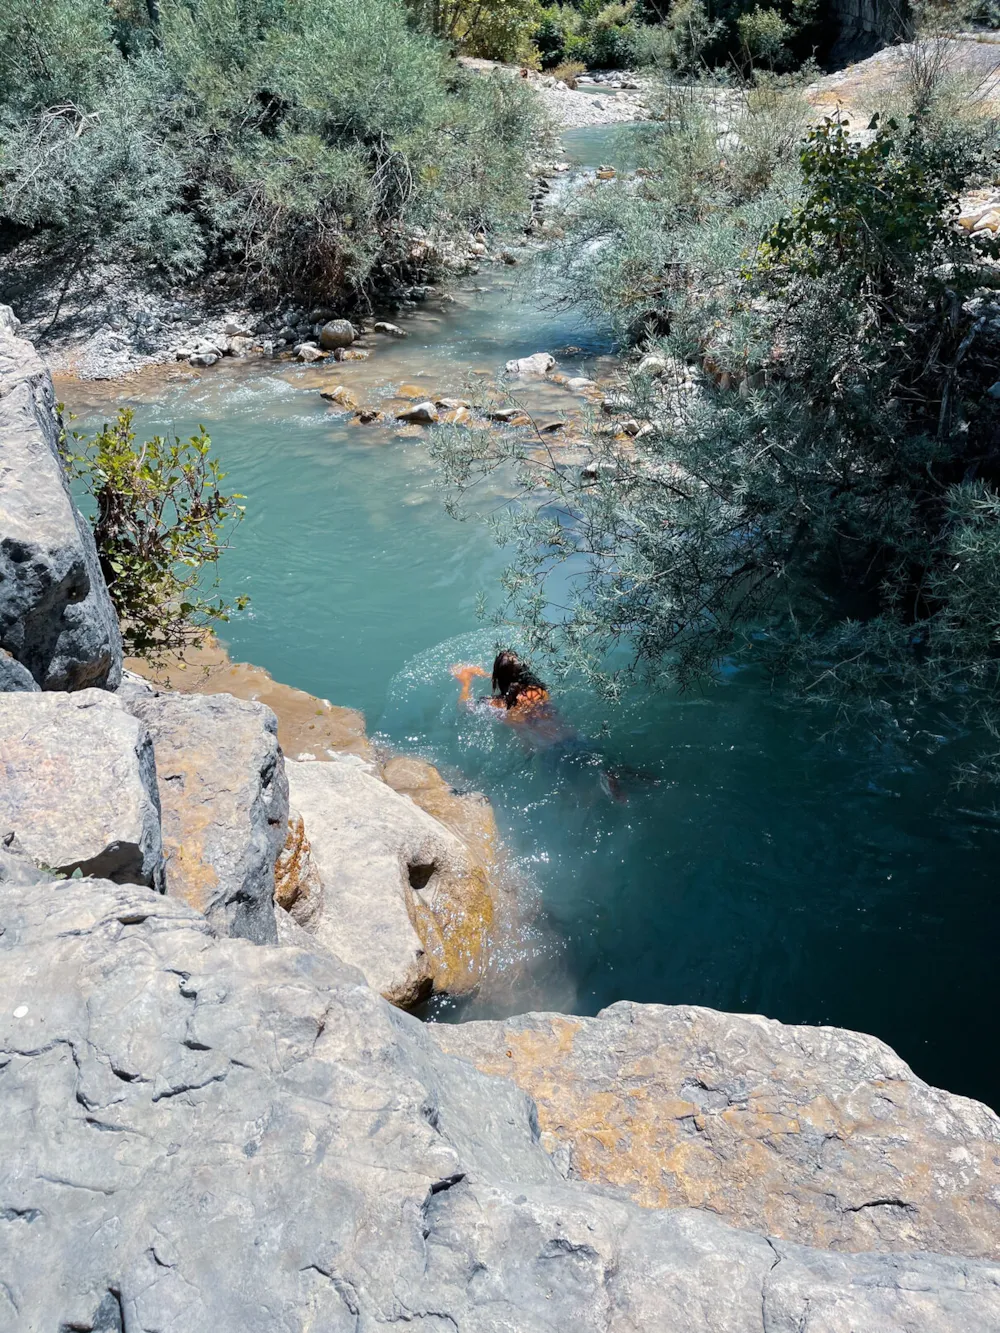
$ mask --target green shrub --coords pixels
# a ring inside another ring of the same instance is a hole
[[[998,723],[1000,554],[1000,404],[987,392],[996,378],[996,351],[987,311],[968,299],[977,287],[1000,287],[978,241],[952,227],[958,191],[991,178],[998,158],[994,126],[966,127],[966,149],[925,111],[904,124],[876,122],[863,140],[831,120],[808,134],[797,162],[783,147],[792,119],[765,102],[734,115],[731,98],[719,112],[692,88],[647,148],[648,178],[599,192],[580,218],[591,266],[575,270],[581,290],[609,312],[625,309],[634,334],[653,329],[671,375],[662,382],[636,377],[627,411],[652,427],[627,447],[597,436],[594,465],[583,473],[554,465],[512,435],[498,445],[445,434],[435,447],[460,486],[494,466],[514,467],[520,494],[542,499],[514,507],[500,534],[514,549],[503,615],[525,625],[533,648],[558,652],[598,676],[629,650],[634,668],[687,688],[713,677],[721,662],[758,663],[811,698],[838,702],[854,717],[891,720],[931,702],[967,718],[984,708]],[[763,119],[767,154],[747,142],[745,124]],[[769,159],[770,170],[747,173],[747,163]]]
[[[362,292],[401,260],[407,229],[422,223],[440,236],[503,223],[527,204],[524,159],[538,117],[531,90],[519,83],[500,92],[456,66],[440,43],[415,31],[402,4],[390,0],[160,0],[156,25],[139,0],[120,0],[113,11],[101,0],[15,0],[0,9],[0,226],[28,230],[36,243],[72,264],[107,257],[186,275],[203,266],[226,265],[263,296],[295,288],[306,298]],[[495,25],[534,12],[533,5],[512,0],[490,7],[482,22]]]
[[[203,429],[189,440],[154,438],[137,448],[131,409],[122,409],[113,423],[105,425],[89,442],[75,433],[66,459],[70,477],[84,484],[92,503],[94,536],[102,571],[121,625],[126,654],[154,661],[204,641],[213,626],[228,619],[232,610],[246,607],[246,598],[238,598],[232,607],[213,594],[218,587],[217,565],[233,526],[242,519],[241,495],[222,495],[220,488],[225,476],[210,454],[210,441]],[[201,583],[207,566],[214,572],[209,592],[205,593]]]

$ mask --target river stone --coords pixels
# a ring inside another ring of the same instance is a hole
[[[356,337],[355,330],[351,322],[345,319],[335,319],[324,323],[319,332],[319,339],[320,345],[324,350],[329,351],[350,347]]]
[[[384,321],[376,321],[373,327],[374,332],[393,337],[402,339],[408,336],[406,332],[400,327],[392,322]]]
[[[699,1207],[737,1226],[838,1251],[923,1251],[1000,1258],[1000,1119],[982,1104],[923,1084],[891,1049],[873,1037],[829,1027],[787,1026],[755,1015],[737,1016],[696,1007],[620,1003],[590,1019],[538,1013],[498,1022],[437,1025],[431,1030],[446,1051],[470,1058],[483,1072],[506,1075],[536,1100],[544,1142],[567,1153],[572,1176],[622,1188],[644,1207]]]
[[[415,424],[433,424],[439,422],[439,414],[434,402],[428,401],[417,403],[410,407],[400,411],[396,415],[397,420]]]
[[[17,1333],[78,1329],[173,1333],[371,1333],[394,1325],[436,1333],[898,1333],[994,1333],[1000,1325],[1000,1266],[930,1255],[835,1255],[733,1229],[705,1212],[644,1210],[604,1189],[562,1177],[539,1143],[531,1102],[509,1081],[492,1079],[440,1051],[430,1029],[380,1001],[343,962],[299,948],[256,949],[245,941],[213,937],[205,920],[179,900],[90,880],[0,887],[0,1060],[3,1066],[3,1152],[0,1156],[0,1330]]]
[[[163,889],[163,858],[154,751],[147,729],[123,709],[116,697],[98,689],[73,693],[23,692],[0,695],[0,836],[13,833],[22,851],[38,865],[68,875],[76,871]]]
[[[121,677],[122,645],[116,617],[99,566],[91,528],[72,502],[58,452],[58,426],[51,376],[31,344],[16,337],[16,322],[8,307],[0,305],[0,647],[22,664],[42,689],[73,690],[94,686],[114,688]]]
[[[346,754],[330,762],[287,762],[291,804],[303,817],[313,859],[323,886],[322,910],[303,923],[323,946],[360,969],[371,987],[399,1007],[411,1007],[437,992],[466,993],[481,979],[493,923],[494,905],[488,878],[481,861],[452,830],[382,781],[373,765]]]
[[[508,375],[522,378],[539,377],[546,375],[556,365],[555,358],[551,354],[542,352],[527,357],[511,360],[506,363],[506,371]]]
[[[148,728],[155,748],[165,851],[167,855],[166,890],[204,914],[218,933],[242,937],[258,943],[273,943],[277,940],[274,917],[275,862],[286,840],[288,815],[288,793],[275,716],[268,707],[223,694],[209,695],[153,692],[141,687],[122,691],[125,707]]]

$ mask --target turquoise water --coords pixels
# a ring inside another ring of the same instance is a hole
[[[317,385],[341,382],[374,401],[406,381],[446,394],[512,356],[574,345],[559,366],[572,374],[602,367],[609,335],[540,300],[528,265],[515,270],[489,268],[460,284],[453,304],[433,302],[403,317],[411,337],[378,347],[370,361],[323,370],[223,365],[196,379],[156,380],[131,391],[141,431],[208,427],[233,486],[247,495],[247,516],[223,565],[226,592],[250,594],[253,609],[233,622],[227,633],[232,657],[258,662],[283,681],[365,711],[370,726],[396,748],[425,754],[456,781],[485,791],[494,803],[516,873],[523,913],[495,976],[472,1003],[440,1007],[441,1019],[548,1007],[590,1012],[621,998],[760,1012],[788,1022],[831,1023],[874,1033],[891,1044],[929,1081],[1000,1105],[1000,1077],[982,1057],[981,1016],[992,1009],[994,943],[1000,918],[994,868],[1000,822],[950,789],[952,748],[931,739],[904,752],[857,738],[821,739],[824,719],[783,705],[753,678],[734,673],[698,698],[633,696],[612,707],[571,685],[560,689],[559,707],[590,744],[560,755],[533,752],[492,716],[458,708],[449,666],[457,660],[489,661],[493,642],[476,617],[476,594],[493,589],[504,562],[484,525],[449,518],[420,434],[353,426],[329,413]],[[631,772],[625,805],[607,799],[596,757]],[[587,162],[610,152],[603,136],[588,131],[566,147]],[[558,412],[575,401],[564,389],[529,390],[539,410]],[[106,405],[79,386],[70,402],[89,425]],[[483,511],[504,502],[499,492],[478,497]]]

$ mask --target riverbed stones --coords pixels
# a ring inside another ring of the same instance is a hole
[[[923,1084],[891,1049],[873,1037],[828,1027],[788,1026],[756,1016],[738,1016],[695,1007],[618,1003],[591,1019],[545,1014],[431,1029],[445,1051],[467,1057],[483,1072],[507,1077],[536,1100],[543,1143],[565,1157],[571,1176],[622,1189],[645,1208],[699,1208],[739,1227],[838,1251],[925,1251],[996,1259],[1000,1254],[1000,1119],[985,1106]]]
[[[122,663],[122,645],[116,617],[101,573],[90,528],[72,501],[59,456],[55,398],[50,374],[30,343],[17,337],[17,322],[8,306],[0,306],[0,648],[22,665],[43,690],[70,690],[118,685]],[[23,678],[11,668],[4,671],[8,679]]]
[[[243,940],[213,938],[206,921],[181,902],[141,889],[90,880],[0,886],[0,1048],[4,1053],[3,1152],[0,1156],[0,1326],[12,1333],[58,1329],[348,1333],[397,1325],[439,1333],[894,1333],[994,1333],[1000,1325],[1000,1267],[932,1255],[836,1255],[733,1229],[706,1212],[649,1210],[579,1180],[565,1180],[538,1140],[532,1104],[510,1081],[493,1079],[441,1051],[431,1029],[380,1001],[342,961],[297,946],[258,950]]]
[[[309,342],[304,342],[295,347],[295,357],[301,362],[308,364],[314,363],[325,358],[326,353],[313,343]]]
[[[510,360],[506,364],[506,371],[509,376],[521,378],[536,378],[543,377],[555,367],[555,357],[546,352],[540,352],[526,357]]]
[[[440,419],[437,408],[432,401],[428,400],[416,403],[409,407],[400,411],[396,415],[396,419],[407,423],[424,425],[437,423]]]
[[[394,323],[387,321],[376,321],[373,326],[374,332],[387,336],[400,339],[407,337],[407,333],[400,327]]]
[[[436,991],[465,992],[480,979],[493,918],[493,904],[487,874],[460,839],[436,819],[382,781],[375,767],[348,755],[330,762],[292,762],[287,765],[292,804],[302,817],[323,888],[323,911],[306,925],[321,945],[362,970],[370,986],[399,1007],[412,1007]]]
[[[260,944],[277,942],[274,917],[275,863],[286,841],[288,817],[288,791],[274,714],[263,705],[228,696],[151,692],[141,688],[122,691],[123,705],[147,728],[155,748],[164,847],[167,857],[166,890],[204,914],[217,933],[241,937]]]
[[[326,351],[349,348],[356,338],[356,332],[351,322],[345,319],[335,319],[324,323],[319,331],[319,346]]]
[[[357,409],[356,399],[347,387],[343,385],[338,385],[331,389],[321,391],[320,397],[329,403],[346,411]]]
[[[160,827],[160,812],[153,747],[146,727],[123,709],[115,695],[92,689],[74,693],[26,692],[0,694],[0,837],[13,835],[21,850],[37,865],[68,876],[77,871],[162,889],[163,857]]]

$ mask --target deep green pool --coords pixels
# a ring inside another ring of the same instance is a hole
[[[993,1005],[995,940],[1000,919],[995,866],[1000,822],[950,789],[951,747],[932,742],[905,752],[852,739],[821,740],[823,718],[785,707],[752,679],[735,673],[697,699],[634,696],[612,708],[571,687],[560,696],[565,715],[613,762],[644,774],[623,806],[608,800],[587,757],[534,754],[495,720],[456,708],[451,662],[490,656],[492,637],[476,621],[476,594],[493,586],[504,561],[483,525],[450,520],[421,439],[347,425],[328,414],[310,371],[222,366],[194,382],[161,382],[136,396],[139,429],[189,431],[204,422],[236,488],[247,495],[247,517],[223,566],[226,590],[251,594],[253,610],[230,625],[232,657],[260,663],[279,679],[361,710],[394,747],[422,753],[492,799],[520,879],[526,922],[506,948],[501,971],[477,1002],[439,1012],[442,1018],[547,1007],[590,1012],[621,998],[758,1012],[789,1022],[837,1024],[875,1034],[892,1044],[927,1080],[1000,1106],[1000,1075],[984,1057],[984,1026]],[[491,268],[461,285],[456,304],[428,305],[406,318],[411,337],[336,375],[370,396],[408,380],[439,393],[458,390],[473,370],[493,370],[510,356],[576,345],[563,368],[581,374],[610,350],[606,333],[538,302],[533,279]],[[603,135],[588,130],[567,145],[576,160],[595,161],[610,151]],[[560,390],[538,390],[540,406],[558,411]],[[92,417],[97,405],[81,390],[77,410]]]

